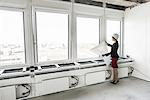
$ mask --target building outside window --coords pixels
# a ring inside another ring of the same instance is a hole
[[[37,33],[38,53],[38,62],[44,62],[56,60],[63,60],[68,59],[68,14],[55,13],[47,12],[43,12],[37,11],[36,14]]]
[[[25,56],[24,39],[24,29],[23,12],[16,11],[0,10],[0,66],[7,65],[21,64],[25,64]]]
[[[120,42],[121,38],[121,21],[117,20],[112,20],[108,19],[106,22],[106,41],[111,44],[113,44],[112,41],[112,36],[115,32],[116,33],[119,35],[118,43],[119,41],[119,48],[118,52],[120,55],[120,51],[121,47],[120,49],[121,45],[121,40]],[[111,48],[108,47],[109,52]]]
[[[99,18],[95,18],[81,17],[77,17],[77,57],[80,58],[89,58],[98,57],[98,55],[97,55],[92,52],[91,53],[91,49],[99,44],[99,32],[100,28],[99,26],[100,20]]]

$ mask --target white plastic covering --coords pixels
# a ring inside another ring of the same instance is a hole
[[[92,52],[101,56],[103,55],[101,54],[105,54],[108,53],[107,43],[106,45],[105,41],[104,41],[97,46],[91,49]],[[109,65],[111,61],[111,57],[109,56],[104,56],[103,59],[107,66],[109,66]]]
[[[111,58],[110,55],[108,56],[104,56],[103,59],[107,66],[109,66],[111,62]]]
[[[104,41],[95,47],[91,49],[92,52],[96,54],[102,56],[100,55],[108,53],[107,45]]]

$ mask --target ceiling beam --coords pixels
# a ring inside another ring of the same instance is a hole
[[[95,1],[100,2],[104,2],[104,1],[109,4],[111,4],[123,6],[127,7],[134,6],[138,4],[137,2],[134,2],[122,0],[92,0]]]
[[[139,3],[145,3],[149,1],[150,0],[124,0],[127,1]]]

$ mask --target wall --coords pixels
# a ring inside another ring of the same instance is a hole
[[[124,42],[125,55],[129,55],[133,58],[135,59],[135,70],[133,74],[133,76],[149,81],[150,81],[150,12],[149,14],[150,8],[150,1],[149,3],[143,4],[138,6],[131,9],[127,9],[125,13],[125,32],[124,37],[125,35]]]

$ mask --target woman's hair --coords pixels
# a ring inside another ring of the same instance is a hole
[[[113,39],[117,41],[113,36],[112,37]]]

